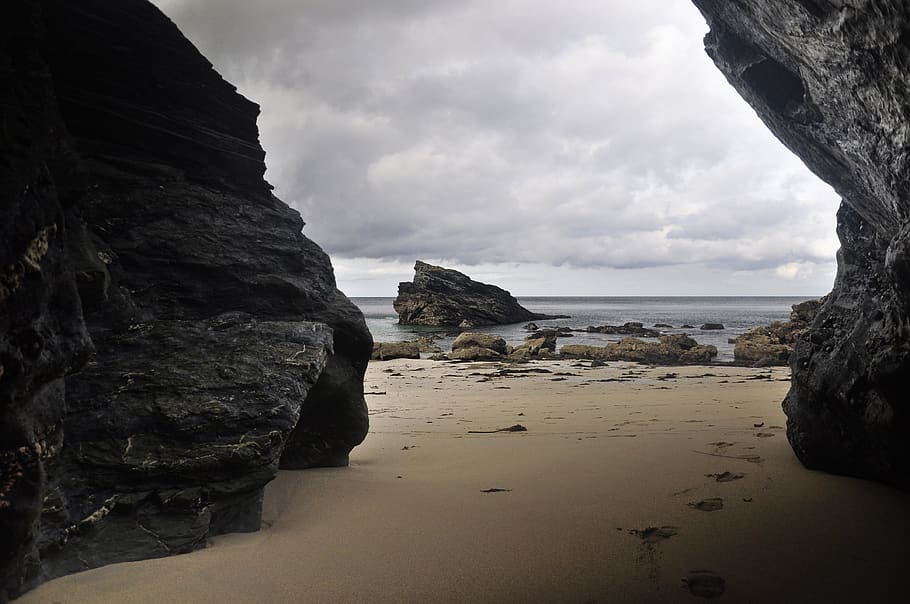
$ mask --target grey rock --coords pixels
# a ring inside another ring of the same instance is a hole
[[[500,354],[508,354],[506,341],[501,337],[489,334],[472,332],[463,332],[454,341],[452,345],[452,352],[469,348],[480,348],[492,350]]]
[[[580,358],[601,361],[627,361],[651,364],[670,365],[693,365],[710,364],[717,355],[716,347],[700,345],[694,340],[683,334],[660,336],[659,342],[647,342],[631,337],[603,346],[577,345],[561,345],[559,354],[564,358]]]
[[[485,325],[505,324],[544,319],[564,318],[564,315],[549,315],[531,312],[521,306],[509,292],[496,286],[475,281],[466,275],[457,271],[417,261],[415,265],[415,276],[412,282],[399,283],[399,293],[393,304],[401,324],[441,326],[457,326],[467,329]]]
[[[699,328],[702,330],[722,330],[726,327],[721,323],[705,323]]]
[[[388,343],[374,342],[371,360],[377,360],[381,361],[399,359],[403,358],[410,359],[419,359],[421,350],[417,342],[394,342]]]
[[[653,329],[645,328],[641,322],[628,322],[619,326],[612,325],[592,326],[587,327],[584,331],[591,333],[598,333],[612,335],[624,335],[640,337],[656,337],[660,336],[660,332]]]
[[[910,370],[910,354],[906,334],[910,332],[910,160],[907,150],[907,124],[910,119],[907,36],[910,19],[910,5],[902,0],[850,3],[831,0],[694,0],[711,27],[705,39],[706,51],[736,90],[748,101],[772,132],[842,196],[837,229],[841,243],[835,285],[806,334],[797,341],[791,361],[793,382],[783,406],[788,418],[787,435],[798,457],[807,467],[883,481],[910,489],[910,429],[906,383]]]
[[[454,350],[446,356],[450,360],[477,361],[488,361],[499,360],[503,358],[505,354],[492,349],[478,346],[469,346]]]
[[[734,360],[738,363],[751,364],[763,366],[780,365],[788,365],[796,342],[808,329],[825,300],[823,299],[811,300],[793,305],[790,321],[777,321],[767,326],[760,326],[752,329],[734,339]]]

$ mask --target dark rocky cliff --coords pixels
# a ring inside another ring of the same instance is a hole
[[[0,601],[46,578],[111,562],[180,553],[204,546],[207,537],[221,532],[258,529],[262,490],[280,466],[292,468],[346,464],[348,454],[365,436],[368,422],[361,386],[372,343],[361,314],[336,287],[328,256],[301,234],[301,217],[270,193],[256,125],[258,107],[235,92],[162,13],[145,0],[26,0],[6,6],[0,25],[0,195],[0,535]]]
[[[792,359],[793,383],[783,407],[788,416],[788,435],[795,452],[807,467],[875,479],[910,489],[910,401],[905,390],[910,370],[910,78],[910,4],[902,0],[865,0],[853,3],[836,0],[694,0],[712,28],[705,40],[706,50],[733,86],[749,102],[777,137],[844,198],[838,217],[838,233],[842,246],[838,256],[838,273],[834,287],[807,334],[798,342]]]

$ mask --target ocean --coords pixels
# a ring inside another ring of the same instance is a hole
[[[664,333],[687,333],[700,343],[714,345],[718,350],[717,361],[733,361],[733,345],[727,341],[754,327],[789,318],[792,305],[804,301],[808,297],[519,297],[519,302],[530,311],[541,313],[570,315],[568,319],[537,321],[538,326],[565,326],[582,329],[588,326],[617,325],[632,321],[641,322],[646,327],[653,327],[657,322],[674,326],[659,330]],[[422,335],[435,334],[443,337],[437,344],[448,352],[458,329],[399,325],[398,317],[392,306],[394,298],[386,297],[360,298],[351,299],[362,311],[375,341],[386,342],[410,340]],[[480,327],[474,330],[500,335],[512,346],[523,342],[527,332],[518,324]],[[558,344],[572,343],[602,346],[611,341],[618,341],[622,336],[582,333],[575,333],[572,337],[560,338]],[[726,327],[722,330],[699,330],[704,323],[721,323]],[[683,324],[694,325],[695,329],[680,329]]]

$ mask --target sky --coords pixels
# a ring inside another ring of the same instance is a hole
[[[704,54],[702,39],[708,28],[695,7],[685,0],[497,0],[154,0],[225,78],[263,109],[258,122],[270,180],[277,195],[304,216],[304,233],[330,253],[339,287],[350,296],[395,296],[398,282],[411,280],[416,259],[456,269],[520,295],[822,295],[830,290],[835,271],[837,195],[775,139]]]

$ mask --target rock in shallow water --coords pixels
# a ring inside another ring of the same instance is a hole
[[[415,276],[413,282],[403,282],[399,284],[399,293],[393,304],[401,324],[441,326],[461,326],[465,328],[487,325],[516,323],[524,321],[559,318],[565,316],[534,313],[522,307],[509,292],[496,286],[478,282],[457,271],[417,261],[415,265]]]
[[[788,438],[801,461],[809,467],[879,480],[910,489],[910,413],[906,391],[910,367],[910,160],[907,150],[910,136],[910,42],[910,6],[902,0],[848,3],[825,0],[694,0],[711,27],[705,41],[707,52],[737,91],[747,100],[777,137],[844,198],[838,214],[838,272],[834,287],[808,332],[798,341],[792,358],[793,384],[783,406],[788,418]]]

